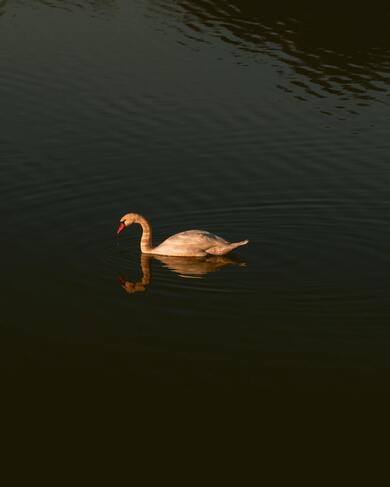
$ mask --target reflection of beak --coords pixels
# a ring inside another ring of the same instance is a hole
[[[125,224],[122,222],[121,222],[119,227],[117,231],[117,235],[118,234],[125,228]]]

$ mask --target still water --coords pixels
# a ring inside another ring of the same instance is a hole
[[[168,0],[0,1],[0,161],[2,242],[1,372],[13,379],[106,378],[129,384],[208,384],[229,387],[251,383],[263,391],[366,391],[389,389],[390,355],[389,245],[390,191],[390,7],[359,11],[301,3],[265,5],[254,1]],[[231,241],[250,239],[250,243],[224,259],[198,261],[140,256],[139,247],[140,230],[134,226],[116,237],[119,217],[132,210],[147,216],[153,225],[155,243],[178,231],[196,228],[212,231]]]

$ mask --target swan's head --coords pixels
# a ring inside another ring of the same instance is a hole
[[[117,232],[118,235],[125,227],[138,222],[138,215],[134,213],[127,213],[129,214],[125,214],[120,220],[120,224]]]

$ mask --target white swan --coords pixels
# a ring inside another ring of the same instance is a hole
[[[159,245],[154,248],[152,244],[152,231],[150,223],[142,216],[136,213],[127,213],[120,220],[120,225],[117,231],[117,235],[126,227],[134,223],[140,224],[143,230],[140,245],[142,253],[171,256],[185,256],[200,257],[210,255],[223,255],[228,253],[238,247],[247,244],[249,240],[244,240],[239,242],[231,243],[216,235],[206,231],[198,230],[191,230],[178,233],[168,238]]]

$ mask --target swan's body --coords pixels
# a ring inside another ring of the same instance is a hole
[[[152,232],[150,223],[141,215],[134,213],[130,213],[123,216],[120,221],[120,225],[117,233],[119,234],[125,227],[135,223],[141,224],[143,230],[140,245],[142,253],[170,256],[203,257],[209,255],[223,255],[228,253],[238,247],[247,244],[249,240],[246,240],[234,243],[230,243],[222,238],[209,232],[200,230],[191,230],[178,233],[168,238],[159,245],[154,248],[152,244]]]

